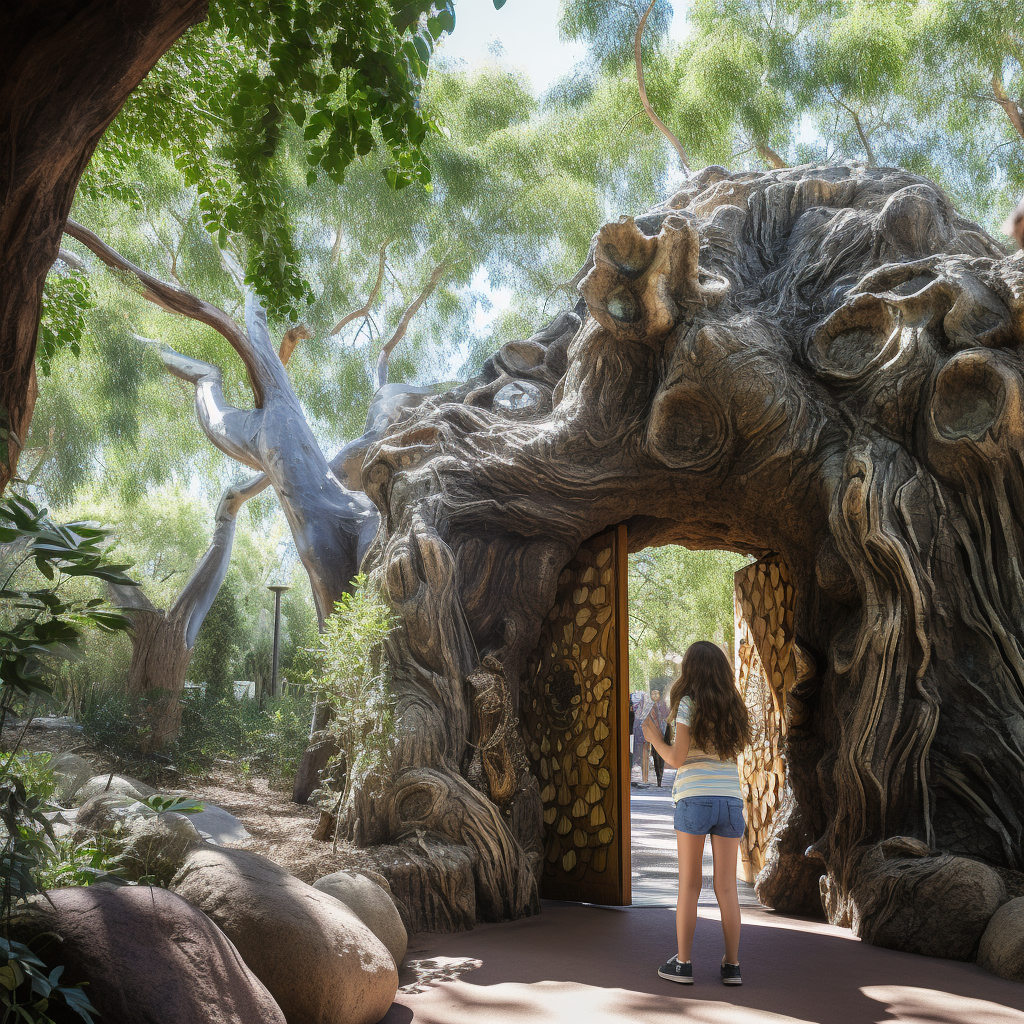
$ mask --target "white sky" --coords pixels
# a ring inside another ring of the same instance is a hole
[[[441,51],[446,57],[465,60],[471,67],[489,58],[489,49],[494,40],[500,41],[509,64],[526,71],[536,93],[543,92],[554,79],[570,70],[583,57],[583,48],[581,44],[560,42],[558,24],[561,3],[556,0],[509,0],[500,11],[496,11],[491,0],[458,0],[456,7],[456,27],[452,36],[446,40]],[[685,28],[685,14],[689,0],[675,0],[671,36],[681,39]]]

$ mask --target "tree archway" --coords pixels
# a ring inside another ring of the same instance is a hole
[[[514,726],[526,683],[525,668],[562,570],[584,540],[615,523],[628,523],[631,548],[668,543],[778,555],[788,565],[796,592],[795,633],[807,669],[799,690],[807,719],[788,738],[792,794],[758,890],[779,909],[803,907],[820,892],[826,913],[877,944],[967,959],[997,905],[1024,890],[1024,582],[1021,575],[1022,324],[1024,267],[978,227],[962,219],[938,187],[904,171],[843,166],[737,173],[709,167],[659,209],[600,229],[580,286],[584,300],[530,339],[503,346],[475,380],[408,413],[367,455],[361,482],[381,514],[381,527],[364,561],[403,617],[388,654],[398,709],[394,773],[356,794],[347,819],[352,838],[378,847],[381,865],[417,910],[419,924],[442,929],[533,912],[541,828],[539,794]],[[468,746],[487,746],[491,770],[471,781],[463,768]]]

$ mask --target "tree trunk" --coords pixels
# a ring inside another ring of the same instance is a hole
[[[112,601],[126,613],[133,623],[132,641],[133,649],[127,684],[128,694],[143,701],[144,751],[159,750],[177,738],[181,719],[180,699],[198,632],[217,594],[229,567],[238,512],[248,499],[263,491],[268,483],[265,477],[257,477],[239,485],[228,486],[219,503],[210,545],[174,604],[167,612],[157,610],[138,588],[110,586]]]
[[[15,473],[21,446],[28,432],[36,396],[34,358],[44,279],[58,254],[63,229],[81,175],[101,135],[131,92],[178,37],[206,16],[206,0],[82,0],[58,4],[32,0],[6,5],[0,19],[0,172],[0,376],[0,424],[15,434],[0,456],[0,492]]]

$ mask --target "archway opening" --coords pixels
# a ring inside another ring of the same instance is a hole
[[[677,677],[683,653],[696,640],[708,640],[720,646],[734,665],[738,608],[735,592],[737,577],[751,561],[750,557],[728,551],[692,549],[673,544],[632,551],[628,561],[630,732],[631,768],[629,795],[631,838],[631,898],[633,905],[668,906],[675,904],[678,880],[672,792],[676,771],[664,763],[643,739],[640,722],[650,714],[661,730],[671,716],[671,685]],[[711,848],[706,843],[702,901],[713,900]],[[752,885],[746,880],[741,885],[741,898],[754,900]]]

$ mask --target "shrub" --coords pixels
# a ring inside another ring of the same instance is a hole
[[[338,780],[337,792],[320,791],[316,799],[337,818],[339,827],[347,812],[353,790],[380,776],[391,741],[393,721],[393,700],[383,668],[383,644],[395,627],[395,614],[363,574],[354,581],[354,589],[336,604],[335,614],[329,618],[318,648],[319,665],[306,686],[318,701],[326,702],[331,715],[324,731],[341,751],[329,761],[322,776]]]

